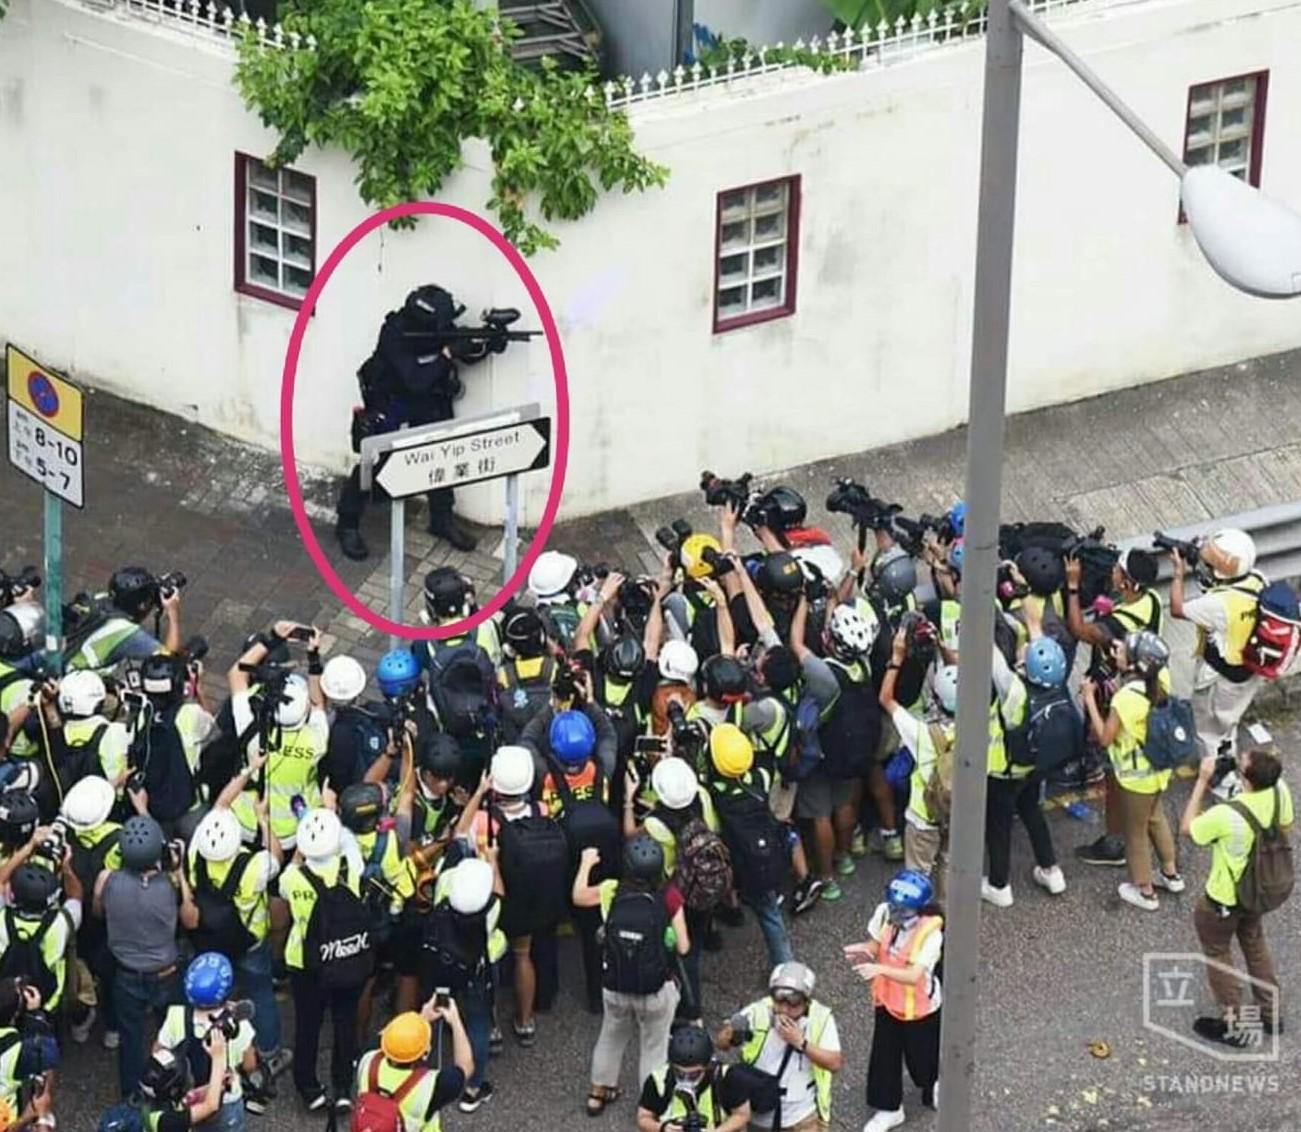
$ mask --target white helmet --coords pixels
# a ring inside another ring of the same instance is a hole
[[[492,788],[499,796],[516,797],[527,795],[534,785],[535,768],[532,754],[529,749],[520,746],[506,745],[498,749],[492,758],[490,772]]]
[[[1243,577],[1254,569],[1257,557],[1257,549],[1253,538],[1245,531],[1230,528],[1216,532],[1211,538],[1211,543],[1222,553],[1236,560],[1238,570],[1234,573],[1223,573],[1218,569],[1214,571],[1216,577],[1223,578]]]
[[[63,800],[61,814],[71,827],[81,830],[89,830],[107,821],[115,802],[116,796],[113,786],[105,778],[93,775],[82,778],[68,791]]]
[[[314,808],[307,811],[298,824],[296,840],[296,845],[306,858],[317,860],[328,859],[338,854],[341,845],[342,825],[337,815],[330,809]]]
[[[839,583],[844,576],[845,568],[844,560],[831,545],[816,545],[796,548],[791,553],[798,560],[807,580],[814,581],[814,572],[808,568],[813,566],[825,581],[833,586]]]
[[[528,589],[540,600],[544,601],[562,596],[569,585],[578,567],[578,562],[573,556],[557,551],[544,551],[536,560],[529,574]]]
[[[663,645],[659,653],[658,662],[659,671],[665,679],[689,683],[695,676],[699,663],[697,653],[688,642],[677,640],[670,640]]]
[[[88,717],[95,714],[103,704],[107,694],[103,680],[96,672],[83,670],[71,672],[64,676],[60,684],[58,703],[62,712],[67,715],[79,717]]]
[[[864,657],[871,649],[879,629],[879,621],[875,612],[865,613],[846,605],[838,605],[833,608],[828,627],[828,633],[836,652],[843,657]],[[870,605],[864,608],[870,611]]]
[[[813,971],[804,964],[794,960],[780,963],[772,969],[768,984],[770,992],[782,990],[791,991],[802,995],[807,999],[811,999],[817,982]]]
[[[322,690],[329,699],[337,703],[348,703],[358,698],[362,693],[366,684],[366,674],[360,663],[350,656],[342,655],[331,658],[325,665],[321,677]]]
[[[276,721],[281,727],[293,729],[302,725],[306,719],[310,710],[308,683],[301,675],[295,673],[287,678],[284,687],[282,700],[276,709]]]
[[[234,858],[242,844],[242,832],[240,824],[232,811],[224,807],[211,810],[201,819],[194,831],[191,841],[201,858],[210,863],[222,863]]]
[[[449,873],[450,885],[448,902],[455,911],[463,915],[476,915],[489,905],[493,893],[494,873],[492,866],[487,862],[477,858],[465,858]]]
[[[939,668],[935,673],[932,680],[932,690],[936,700],[943,711],[950,716],[956,715],[958,700],[958,669],[956,665],[946,665]]]
[[[659,759],[652,772],[651,785],[655,794],[669,809],[676,810],[686,809],[698,795],[698,784],[696,776],[689,764],[678,756]]]

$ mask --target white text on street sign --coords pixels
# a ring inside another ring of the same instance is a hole
[[[550,418],[540,418],[477,432],[454,435],[394,449],[385,460],[375,478],[378,485],[392,497],[403,498],[436,489],[463,486],[548,467],[550,459]]]
[[[63,500],[79,508],[83,506],[83,416],[81,391],[70,382],[39,364],[10,344],[6,350],[8,459],[13,466]]]

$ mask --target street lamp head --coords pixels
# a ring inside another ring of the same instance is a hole
[[[1181,179],[1182,205],[1197,243],[1211,266],[1226,282],[1241,291],[1261,298],[1292,298],[1301,295],[1301,215],[1271,199],[1217,165],[1199,165],[1188,168]]]

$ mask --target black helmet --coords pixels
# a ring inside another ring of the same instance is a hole
[[[528,608],[517,608],[506,616],[503,626],[504,643],[510,647],[517,655],[527,658],[541,657],[546,650],[546,628],[540,616],[535,610]]]
[[[416,288],[406,298],[402,313],[415,328],[440,331],[449,329],[463,310],[456,303],[451,293],[437,285],[430,284]]]
[[[442,779],[456,779],[461,767],[461,752],[456,739],[444,732],[438,732],[431,735],[418,752],[418,764],[421,771]]]
[[[804,586],[804,574],[797,559],[787,552],[782,551],[768,554],[762,560],[757,571],[756,584],[761,591],[773,594],[797,594]]]
[[[647,580],[628,578],[620,585],[617,595],[619,611],[626,623],[639,633],[643,632],[653,608],[655,598],[653,590]]]
[[[1041,547],[1028,547],[1017,554],[1016,565],[1032,593],[1041,596],[1049,596],[1059,591],[1065,581],[1064,568],[1060,557],[1048,549]]]
[[[625,635],[616,638],[607,645],[603,653],[602,660],[605,673],[621,681],[630,682],[642,672],[646,661],[645,652],[642,642],[633,636]]]
[[[10,789],[0,794],[0,841],[7,845],[16,847],[27,842],[36,828],[39,820],[39,812],[37,803],[31,794],[24,790]]]
[[[702,678],[704,690],[707,697],[716,701],[732,700],[743,696],[748,686],[747,675],[742,665],[733,656],[713,655],[704,663],[702,670]]]
[[[664,854],[661,845],[647,834],[640,834],[626,841],[623,853],[624,873],[628,878],[650,883],[657,882],[663,877],[664,867]]]
[[[54,903],[60,891],[59,879],[50,868],[28,861],[19,867],[11,879],[11,890],[14,902],[20,912],[32,914],[42,913]]]
[[[108,591],[112,604],[129,616],[138,617],[152,610],[158,605],[159,589],[157,581],[149,571],[139,566],[124,566],[115,572],[109,580]]]
[[[785,530],[800,526],[804,523],[807,515],[807,505],[805,500],[798,492],[786,485],[778,485],[765,493],[760,501],[769,519],[769,525],[778,530]]]
[[[714,1052],[713,1042],[709,1034],[702,1026],[688,1025],[678,1029],[670,1038],[668,1053],[668,1060],[671,1065],[690,1066],[704,1066],[711,1062]]]
[[[140,1077],[139,1090],[146,1099],[161,1105],[173,1105],[183,1097],[186,1086],[186,1064],[178,1059],[171,1049],[161,1049],[149,1059]]]
[[[159,866],[164,845],[163,831],[154,818],[143,815],[137,815],[128,819],[120,831],[119,846],[123,867],[134,873],[143,873]]]
[[[340,819],[344,827],[356,834],[374,833],[384,812],[384,791],[379,783],[354,783],[345,788],[339,800]]]
[[[165,701],[179,698],[184,691],[185,675],[185,664],[179,657],[165,653],[159,653],[148,657],[142,663],[140,672],[143,691],[151,697]]]
[[[456,570],[450,567],[437,567],[426,576],[424,586],[424,596],[427,609],[432,617],[438,618],[463,614],[468,594],[468,588],[464,577]]]

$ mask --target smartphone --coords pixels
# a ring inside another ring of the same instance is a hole
[[[300,625],[292,629],[289,634],[289,639],[302,642],[309,642],[312,638],[314,631],[313,627]]]
[[[450,987],[436,987],[434,994],[434,1004],[437,1009],[445,1009],[450,1005],[451,999]]]
[[[667,749],[667,738],[658,736],[636,736],[633,750],[637,753],[650,753],[663,754]]]

